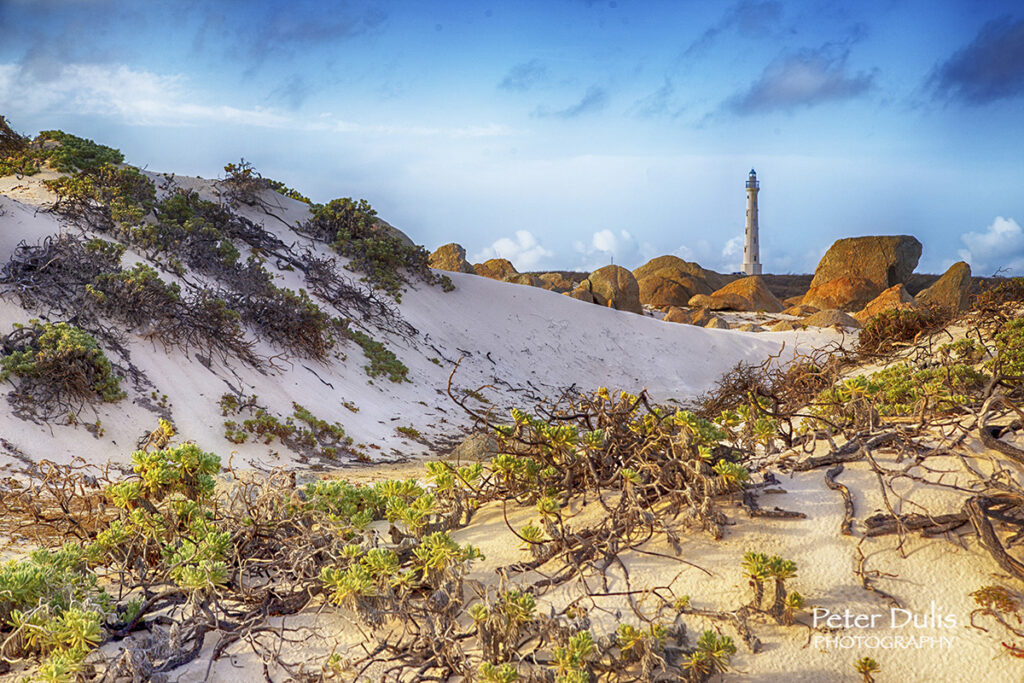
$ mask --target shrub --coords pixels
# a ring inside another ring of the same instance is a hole
[[[98,144],[91,140],[78,137],[59,130],[41,131],[37,139],[44,141],[54,141],[58,143],[49,153],[48,157],[53,168],[59,172],[70,173],[80,170],[97,169],[107,164],[121,164],[124,160],[124,156],[119,150]]]
[[[865,354],[881,353],[891,349],[895,344],[914,341],[922,334],[927,334],[938,329],[948,321],[950,314],[935,307],[926,307],[917,309],[891,309],[883,311],[870,319],[861,330],[858,339],[858,351]]]
[[[117,226],[122,233],[128,234],[142,224],[143,220],[155,207],[156,189],[152,181],[134,167],[120,168],[109,163],[96,167],[90,167],[44,183],[59,197],[53,210],[104,230]]]
[[[22,379],[18,392],[45,406],[68,406],[70,402],[97,399],[108,402],[115,402],[124,398],[125,394],[120,387],[121,378],[116,375],[111,364],[93,337],[79,328],[67,323],[42,323],[34,321],[28,326],[16,325],[15,330],[4,339],[4,349],[12,349],[0,358],[0,381],[16,376]]]
[[[356,342],[362,349],[369,362],[364,368],[366,374],[372,378],[384,375],[392,382],[399,383],[408,380],[408,368],[399,360],[395,354],[382,343],[377,341],[361,330],[347,326],[342,329],[346,337]]]
[[[350,260],[350,268],[364,273],[364,279],[371,287],[385,291],[399,301],[406,273],[413,273],[426,282],[433,284],[442,281],[429,268],[429,255],[422,247],[407,244],[389,230],[385,223],[376,217],[376,211],[363,199],[355,201],[350,198],[334,199],[326,205],[314,205],[312,217],[301,230],[331,245],[333,249]]]
[[[971,392],[983,386],[988,377],[971,365],[964,363],[954,363],[944,366],[918,369],[907,363],[899,363],[867,375],[859,375],[842,381],[819,394],[810,409],[812,415],[837,426],[861,428],[873,423],[876,417],[912,416],[927,408],[940,413],[952,411],[971,402]]]
[[[1024,318],[1016,318],[1001,326],[998,332],[994,335],[993,339],[996,350],[996,356],[989,366],[1005,377],[1019,380],[1024,378]]]

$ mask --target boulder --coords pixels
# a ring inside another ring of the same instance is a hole
[[[688,324],[692,324],[693,317],[691,313],[674,306],[668,307],[662,320],[666,322]]]
[[[541,282],[539,286],[545,289],[561,293],[571,291],[575,286],[574,282],[557,273],[544,273],[537,276]]]
[[[709,293],[728,284],[733,278],[702,268],[699,264],[690,262],[673,255],[664,255],[655,258],[634,270],[633,273],[637,280],[652,276],[659,276],[671,280],[686,278],[695,281],[703,282],[707,286],[707,291],[699,291],[694,293]]]
[[[860,309],[878,295],[881,291],[870,281],[864,278],[856,277],[841,277],[811,288],[803,298],[803,304],[813,306],[822,310],[837,309],[848,311],[855,311]]]
[[[792,305],[782,311],[783,314],[801,317],[816,313],[821,310],[814,306],[803,304],[799,304],[797,305]]]
[[[812,294],[818,289],[838,280],[847,280],[846,289],[855,282],[865,291],[869,301],[886,289],[905,282],[909,278],[917,264],[922,252],[922,245],[916,238],[906,235],[892,236],[871,236],[841,239],[833,243],[819,263],[804,302],[822,308],[841,308],[845,310],[856,310],[857,306],[852,301],[833,301],[833,305],[820,305],[813,300]]]
[[[800,323],[807,326],[820,327],[845,327],[857,329],[862,325],[853,317],[837,309],[831,309],[817,312],[801,320]]]
[[[922,251],[922,245],[916,238],[906,235],[893,236],[873,236],[839,239],[831,246],[817,266],[811,287],[842,277],[862,277],[873,283],[880,291],[906,281],[916,267]]]
[[[593,272],[581,283],[581,287],[590,291],[594,297],[596,303],[624,311],[642,314],[643,310],[639,297],[639,289],[636,279],[630,271],[620,266],[610,265],[601,268]]]
[[[436,269],[453,272],[472,273],[476,273],[473,267],[466,259],[466,251],[462,246],[456,243],[450,243],[439,247],[429,256],[429,265]]]
[[[712,319],[715,317],[708,308],[699,308],[691,312],[691,319],[690,324],[703,327]]]
[[[507,259],[497,258],[488,260],[481,264],[474,264],[473,267],[477,275],[503,281],[507,276],[519,273]]]
[[[805,295],[801,293],[801,295],[789,297],[782,300],[783,306],[790,307],[798,305],[802,303]]]
[[[717,317],[712,317],[704,326],[705,328],[712,329],[731,329],[729,324],[721,318]]]
[[[542,283],[538,277],[531,274],[521,273],[517,273],[503,277],[503,281],[516,284],[540,287]]]
[[[901,283],[885,290],[869,303],[860,311],[854,314],[854,318],[863,325],[874,316],[887,310],[907,310],[919,308],[919,306]]]
[[[792,331],[804,329],[804,327],[800,322],[785,320],[780,320],[770,327],[770,331],[776,332],[781,331]]]
[[[783,310],[783,306],[769,290],[760,276],[747,276],[734,281],[710,295],[696,295],[688,302],[691,307],[705,307],[715,310],[752,311],[762,311],[774,313],[778,313]]]
[[[688,275],[675,275],[668,277],[661,275],[649,275],[638,280],[639,296],[642,304],[656,307],[675,306],[686,306],[688,302],[694,295],[711,293],[712,289],[705,281]]]
[[[969,303],[969,289],[971,282],[971,267],[966,263],[961,261],[954,264],[932,285],[917,294],[915,301],[922,305],[930,305],[957,313],[967,310]]]
[[[593,304],[596,303],[593,294],[587,289],[581,287],[565,293],[563,295],[582,301]]]
[[[748,332],[762,332],[766,329],[759,325],[752,323],[745,323],[735,328],[737,331]]]

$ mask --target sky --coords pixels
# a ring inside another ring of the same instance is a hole
[[[809,273],[834,239],[859,235],[913,234],[925,245],[918,271],[939,272],[961,258],[979,275],[1024,273],[1024,5],[1016,0],[705,1],[601,0],[262,2],[258,0],[0,0],[0,112],[23,134],[58,128],[119,148],[133,165],[185,175],[223,176],[223,165],[244,158],[265,176],[283,181],[319,202],[347,196],[368,199],[382,217],[431,250],[450,241],[464,245],[471,261],[507,257],[521,270],[592,269],[613,262],[633,269],[656,255],[674,254],[717,270],[735,271],[742,260],[746,175],[754,167],[759,179],[761,258],[766,273]]]

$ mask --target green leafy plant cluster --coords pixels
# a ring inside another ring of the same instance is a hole
[[[118,226],[120,231],[127,231],[142,225],[144,218],[154,209],[156,193],[155,186],[149,178],[133,167],[118,167],[110,164],[82,170],[51,180],[47,180],[45,184],[59,197],[54,209],[59,212],[74,217],[96,217],[99,211],[101,227],[106,228]]]
[[[350,268],[364,273],[364,280],[373,288],[383,290],[400,302],[402,288],[406,281],[405,273],[413,273],[428,284],[443,283],[447,292],[453,287],[449,277],[446,284],[429,269],[429,255],[422,247],[408,244],[390,231],[365,199],[340,198],[323,205],[313,205],[311,218],[302,230],[331,245],[333,249],[350,260]]]
[[[1016,318],[1001,326],[992,339],[997,354],[988,366],[998,372],[1004,377],[1017,380],[1024,379],[1024,318]]]
[[[298,451],[333,459],[337,457],[340,450],[349,448],[353,442],[338,422],[330,423],[318,417],[298,403],[293,403],[293,414],[282,419],[257,406],[255,395],[240,401],[234,394],[224,394],[218,402],[224,417],[246,412],[252,416],[241,421],[231,420],[224,421],[225,437],[233,443],[245,443],[251,435],[265,444],[271,444],[275,438]]]
[[[369,362],[364,368],[367,375],[373,378],[384,375],[392,382],[399,383],[408,381],[408,367],[403,364],[394,353],[383,344],[361,330],[347,326],[342,329],[345,336],[358,344]]]
[[[55,170],[65,173],[72,173],[79,170],[98,169],[106,165],[115,165],[123,163],[125,157],[119,150],[58,130],[41,131],[37,139],[44,143],[53,142],[58,143],[48,151],[47,158]]]
[[[296,200],[312,206],[313,202],[307,197],[296,190],[288,186],[283,182],[267,178],[263,180],[270,189],[282,195]]]
[[[102,632],[107,618],[113,611],[113,600],[98,584],[98,576],[89,569],[88,552],[80,544],[68,543],[56,550],[36,549],[25,560],[12,560],[0,566],[0,634],[5,640],[5,657],[9,659],[35,657],[40,659],[39,680],[71,681],[85,657],[103,639]]]
[[[851,426],[865,426],[874,423],[878,417],[918,416],[922,411],[949,412],[972,402],[971,392],[981,388],[988,377],[969,363],[953,361],[949,364],[918,369],[909,363],[898,363],[867,375],[858,375],[847,379],[820,393],[809,411],[823,423],[844,427]]]
[[[35,394],[45,402],[81,399],[87,400],[98,399],[108,402],[117,402],[126,396],[120,386],[121,378],[116,375],[110,362],[94,338],[83,330],[67,323],[44,323],[33,321],[27,326],[15,325],[15,334],[19,340],[19,348],[0,357],[0,381],[16,376],[23,380],[20,391]]]
[[[781,623],[789,625],[793,623],[795,612],[804,607],[804,598],[797,592],[787,592],[784,582],[796,576],[797,567],[794,562],[775,555],[769,556],[763,553],[749,551],[743,555],[742,564],[745,573],[748,577],[753,593],[752,607],[759,611],[762,607],[764,588],[764,582],[770,579],[774,581],[774,598],[768,612]]]
[[[0,120],[0,138],[4,143],[0,148],[0,175],[16,174],[35,175],[48,162],[54,170],[64,173],[73,173],[80,170],[94,170],[106,164],[116,165],[122,163],[124,158],[120,151],[58,130],[42,131],[32,142],[14,132],[5,121]]]

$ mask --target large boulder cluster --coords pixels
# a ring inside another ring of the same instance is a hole
[[[519,273],[509,260],[497,258],[473,265],[467,261],[465,249],[456,243],[442,245],[430,257],[430,266],[441,270],[473,274],[501,281],[547,289],[585,302],[640,314],[647,310],[661,311],[664,321],[725,329],[729,325],[714,313],[723,311],[780,314],[786,318],[771,325],[773,330],[819,327],[857,328],[882,311],[916,309],[925,306],[959,312],[967,308],[972,275],[968,263],[955,263],[933,284],[912,297],[906,286],[922,254],[922,244],[910,235],[850,237],[836,241],[821,258],[806,293],[779,301],[763,277],[718,273],[673,255],[659,256],[632,271],[615,265],[605,266],[587,275],[567,272]],[[792,281],[775,286],[790,295],[794,286]],[[737,329],[760,330],[759,326],[748,322]]]

